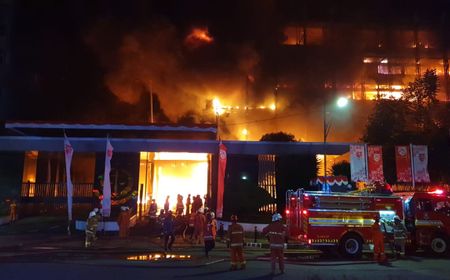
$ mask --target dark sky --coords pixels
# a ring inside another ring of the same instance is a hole
[[[244,77],[249,74],[261,77],[261,82],[253,87],[257,93],[276,83],[277,69],[284,67],[278,64],[276,55],[277,47],[283,40],[282,26],[294,22],[349,22],[365,24],[388,24],[393,21],[408,25],[419,21],[423,24],[438,25],[443,11],[448,11],[448,1],[348,1],[322,0],[310,1],[242,0],[220,1],[203,0],[179,1],[174,0],[154,1],[109,1],[75,0],[71,1],[43,0],[19,0],[15,1],[11,38],[11,66],[9,78],[10,91],[6,119],[30,120],[97,121],[133,122],[145,121],[147,107],[144,92],[154,91],[160,100],[164,111],[159,116],[160,121],[174,121],[189,110],[200,111],[207,93],[220,89],[228,92],[242,91]],[[186,44],[185,38],[194,27],[207,27],[209,33],[214,39],[214,43],[194,47]]]

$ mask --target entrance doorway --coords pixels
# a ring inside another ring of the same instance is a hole
[[[199,195],[203,198],[208,192],[209,165],[209,155],[205,153],[183,153],[161,152],[154,153],[152,152],[141,152],[140,161],[138,212],[139,216],[146,215],[152,199],[155,199],[159,209],[163,208],[167,196],[169,196],[169,207],[173,212],[176,206],[178,193],[183,196],[183,203],[185,203],[188,195],[191,194],[191,202],[193,196]]]

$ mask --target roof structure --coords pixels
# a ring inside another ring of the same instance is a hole
[[[140,152],[144,151],[155,152],[176,152],[217,153],[219,141],[215,140],[217,128],[213,126],[199,126],[151,125],[103,124],[78,124],[56,123],[38,123],[6,122],[4,128],[10,132],[0,137],[0,151],[28,151],[32,150],[45,151],[62,151],[65,132],[75,151],[84,152],[104,152],[106,147],[106,139],[108,136],[115,152]],[[231,141],[223,141],[229,154],[255,155],[266,154],[284,155],[293,154],[319,154],[340,155],[348,152],[351,143],[296,142]]]

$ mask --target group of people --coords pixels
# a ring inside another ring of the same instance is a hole
[[[182,215],[188,216],[192,213],[196,213],[199,209],[203,207],[208,208],[207,202],[207,198],[206,194],[202,200],[201,195],[196,195],[191,198],[191,194],[188,194],[185,204],[183,201],[183,197],[180,193],[177,196],[177,202],[175,206],[175,212],[176,216],[184,216]],[[159,209],[155,199],[152,199],[149,209],[149,214],[150,218],[156,217]],[[170,197],[171,196],[167,195],[162,209],[166,214],[169,210],[173,210],[173,207],[170,206]]]
[[[374,249],[374,261],[379,263],[383,263],[387,262],[385,251],[385,236],[386,230],[384,222],[380,220],[380,216],[376,215],[374,218],[374,223],[372,226],[372,234]],[[399,216],[394,216],[393,223],[391,224],[393,231],[393,244],[395,252],[398,257],[405,257],[405,247],[407,236],[407,230],[405,226],[402,222]]]
[[[284,273],[285,268],[284,263],[284,244],[287,237],[287,228],[282,222],[282,217],[278,212],[272,215],[272,223],[271,223],[263,229],[263,233],[268,239],[270,248],[271,264],[271,274],[275,274],[276,270],[276,263],[278,263],[280,273]],[[238,219],[237,215],[231,215],[231,223],[227,230],[228,238],[228,242],[230,249],[230,253],[231,263],[230,270],[242,269],[246,269],[246,263],[243,252],[244,242],[244,231],[243,226],[237,223]]]

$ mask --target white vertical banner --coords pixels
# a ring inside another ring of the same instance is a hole
[[[427,169],[428,161],[428,150],[426,145],[412,145],[412,151],[413,171],[414,181],[420,183],[429,183],[430,181],[430,177]]]
[[[65,156],[66,174],[67,196],[68,221],[72,221],[72,215],[73,185],[71,179],[71,163],[73,155],[73,149],[66,135],[64,135],[64,148]]]
[[[358,144],[356,145],[350,145],[350,162],[351,176],[351,180],[355,182],[362,181],[367,182],[367,156],[365,146],[364,144]]]
[[[102,209],[102,213],[104,217],[109,217],[111,212],[111,185],[110,181],[111,161],[113,153],[113,147],[110,142],[108,137],[107,139],[106,151],[105,158],[105,166],[104,177],[103,192]]]

